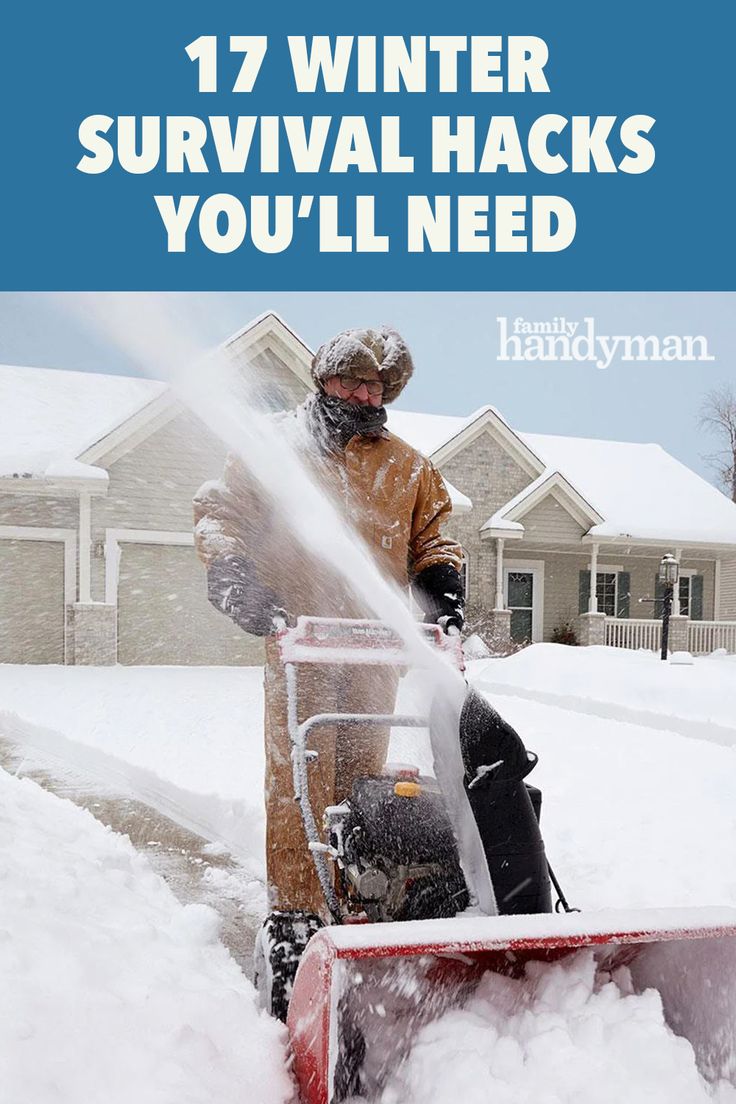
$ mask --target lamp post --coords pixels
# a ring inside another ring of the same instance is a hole
[[[661,646],[661,660],[667,660],[668,653],[669,625],[672,608],[674,590],[679,578],[679,564],[676,558],[668,552],[662,559],[660,563],[658,575],[663,587],[662,631]]]

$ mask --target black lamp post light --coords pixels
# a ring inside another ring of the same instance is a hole
[[[661,659],[666,661],[668,654],[669,632],[669,625],[672,609],[674,589],[679,579],[679,563],[672,553],[667,553],[660,562],[658,576],[663,588],[662,630],[661,643]]]

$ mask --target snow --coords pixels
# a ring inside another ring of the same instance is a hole
[[[731,859],[736,832],[736,723],[732,693],[736,657],[699,657],[692,666],[669,666],[650,654],[618,649],[582,649],[547,644],[533,646],[507,658],[472,661],[467,674],[541,757],[530,780],[544,789],[543,825],[550,857],[571,899],[588,908],[625,908],[711,904],[736,905],[736,880]],[[0,666],[0,734],[19,743],[30,757],[54,757],[124,787],[214,842],[226,843],[254,872],[262,872],[263,826],[262,670],[258,668],[124,668]],[[431,769],[428,740],[424,732],[396,729],[389,758]],[[403,678],[397,709],[405,713],[426,711],[426,703],[417,697],[421,679]]]
[[[89,814],[25,781],[0,772],[0,884],[0,1078],[3,1100],[33,1104],[73,1104],[103,1100],[108,1104],[170,1104],[175,1100],[191,1104],[233,1104],[249,1099],[264,1104],[287,1104],[293,1087],[285,1068],[285,1030],[256,1009],[254,990],[217,939],[217,915],[204,905],[181,906],[127,840],[104,829]]]
[[[736,1101],[736,1089],[722,1082],[713,1093],[698,1074],[692,1048],[686,1040],[674,1037],[665,1023],[661,999],[653,989],[639,995],[631,993],[625,968],[611,975],[597,971],[592,951],[585,951],[553,965],[530,963],[522,980],[487,972],[465,1007],[450,1011],[421,1029],[410,1052],[381,1095],[382,1104],[452,1104],[460,1098],[466,1104],[562,1104],[617,1104],[624,1099],[631,1104],[703,1104],[716,1100],[724,1104]]]
[[[429,457],[441,447],[463,430],[468,425],[475,421],[482,411],[476,411],[467,418],[454,416],[418,413],[395,409],[391,407],[388,412],[387,428],[398,436]]]
[[[641,650],[598,647],[579,648],[553,644],[535,644],[509,657],[479,661],[471,666],[470,677],[479,688],[491,694],[509,694],[618,720],[635,722],[651,728],[668,729],[684,735],[736,747],[736,700],[733,689],[736,682],[736,657],[718,653],[695,657],[687,664],[662,662],[657,654]]]
[[[448,919],[385,923],[375,930],[357,924],[329,928],[320,935],[336,949],[338,956],[353,957],[354,952],[369,949],[407,949],[408,953],[422,954],[428,946],[440,945],[453,953],[498,949],[522,940],[529,946],[590,946],[602,935],[614,935],[616,944],[656,942],[662,935],[677,933],[678,937],[697,939],[705,931],[736,936],[736,907],[710,907],[626,909],[597,909],[585,912],[506,916],[465,915]]]
[[[605,537],[723,543],[736,543],[736,506],[710,484],[678,461],[657,444],[643,444],[521,433],[522,439],[546,461],[549,472],[560,471],[606,520],[590,530],[591,535]]]
[[[0,475],[106,478],[106,474],[89,465],[72,463],[89,447],[165,391],[165,383],[146,379],[22,366],[0,365]]]
[[[223,842],[257,874],[263,869],[263,673],[261,668],[114,667],[110,668],[0,665],[0,735],[12,738],[46,761],[50,755],[65,765],[82,770],[154,806],[179,823],[209,838]]]
[[[161,1085],[168,1075],[176,1099],[211,1099],[253,1099],[264,1103],[287,1098],[280,1033],[255,1017],[248,987],[236,970],[225,994],[208,976],[230,977],[206,912],[181,910],[132,850],[79,812],[30,786],[2,777],[1,832],[14,841],[5,851],[0,926],[14,934],[0,944],[12,1016],[0,1017],[10,1064],[2,1079],[30,1104],[51,1104],[49,1080],[61,1077],[61,1101],[93,1098],[103,1062],[114,1062],[112,1098],[166,1103]],[[647,653],[536,645],[508,658],[472,661],[468,673],[541,758],[530,779],[543,790],[542,824],[549,857],[571,903],[584,910],[582,915],[496,920],[496,933],[610,929],[613,911],[637,924],[635,910],[683,909],[683,923],[732,923],[736,899],[733,850],[736,837],[736,721],[733,703],[734,657],[697,658],[692,666],[663,664]],[[216,846],[233,840],[259,870],[263,838],[260,668],[77,668],[0,666],[0,734],[25,748],[27,754],[91,769],[115,786],[122,780],[186,822],[195,821]],[[586,951],[558,965],[532,969],[524,981],[487,978],[469,1004],[424,1027],[410,1056],[384,1091],[383,1104],[450,1104],[461,1091],[471,1104],[487,1099],[554,1104],[608,1104],[623,1099],[699,1104],[711,1098],[695,1072],[691,1050],[665,1031],[657,995],[631,996],[622,980],[593,979]],[[427,767],[428,751],[425,733],[395,731],[389,758]],[[402,681],[398,709],[413,712],[418,688],[411,675]],[[190,1097],[177,1092],[179,1071],[185,1064],[193,1087]],[[648,913],[641,926],[668,926],[673,920],[662,912]],[[63,998],[73,1044],[58,1028]],[[731,1104],[734,1091],[720,1085],[713,1099]],[[21,1078],[34,1092],[17,1092]],[[266,1069],[264,1088],[252,1087]],[[344,938],[360,939],[359,927]]]

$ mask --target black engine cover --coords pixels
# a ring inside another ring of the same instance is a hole
[[[379,868],[392,878],[400,867],[428,867],[432,869],[407,879],[405,897],[392,918],[398,920],[453,916],[467,907],[469,900],[452,828],[440,793],[433,779],[420,779],[421,793],[412,797],[398,796],[394,790],[396,779],[389,777],[359,779],[355,782],[348,804],[351,810],[344,820],[343,841],[346,862]]]

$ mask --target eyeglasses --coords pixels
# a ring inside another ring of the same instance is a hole
[[[374,396],[382,394],[383,390],[383,383],[379,381],[361,379],[349,376],[342,375],[338,377],[342,388],[349,392],[353,392],[359,389],[362,385],[366,386],[368,394]]]

